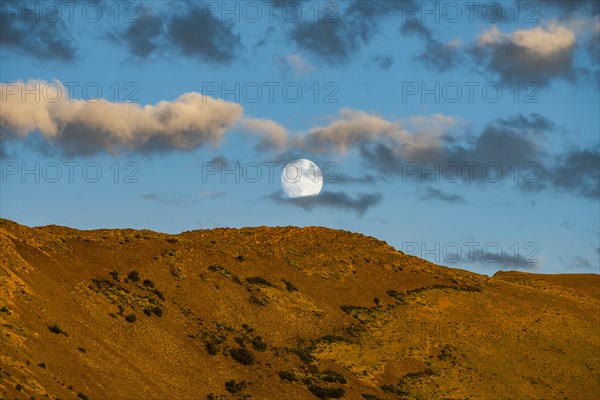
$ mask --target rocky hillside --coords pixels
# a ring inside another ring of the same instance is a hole
[[[368,399],[596,399],[600,393],[600,277],[596,275],[536,275],[503,271],[490,278],[461,270],[444,267],[401,253],[380,240],[353,233],[316,227],[301,228],[291,227],[200,230],[171,235],[144,230],[105,230],[83,231],[57,226],[31,228],[0,219],[0,397],[8,399]]]

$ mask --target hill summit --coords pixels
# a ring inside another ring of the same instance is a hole
[[[352,399],[597,399],[600,393],[600,275],[539,275],[516,272],[499,272],[492,277],[440,266],[403,253],[372,237],[319,227],[270,227],[200,230],[171,235],[144,230],[110,229],[82,231],[60,226],[28,227],[0,218],[0,397],[8,399]]]

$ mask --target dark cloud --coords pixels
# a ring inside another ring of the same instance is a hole
[[[433,69],[441,72],[449,70],[455,67],[462,59],[462,55],[460,51],[457,47],[450,44],[442,43],[436,39],[432,33],[422,22],[415,19],[412,19],[403,24],[400,30],[404,34],[413,34],[422,39],[425,43],[425,47],[421,53],[415,57],[416,60]]]
[[[240,34],[233,34],[233,23],[219,19],[201,7],[189,6],[185,12],[175,15],[169,22],[167,34],[170,43],[179,49],[184,55],[197,58],[203,61],[209,61],[226,65],[234,60],[241,46]]]
[[[278,203],[302,208],[306,210],[310,210],[321,207],[326,208],[330,208],[355,212],[358,216],[362,216],[366,213],[368,209],[378,204],[382,197],[380,194],[370,194],[360,193],[355,198],[343,192],[331,192],[325,191],[316,196],[293,198],[287,198],[280,192],[274,193],[266,197]]]
[[[329,179],[325,178],[325,183],[344,184],[375,184],[378,180],[374,175],[368,174],[361,176],[353,176],[343,173],[335,173]]]
[[[598,259],[598,255],[596,254],[590,257],[581,255],[577,255],[573,257],[569,258],[564,258],[559,256],[559,260],[561,264],[569,269],[571,273],[600,273],[600,263]]]
[[[554,187],[569,192],[574,192],[591,199],[600,199],[600,145],[594,148],[570,150],[561,155],[557,164],[548,169],[546,175],[549,179]]]
[[[545,117],[538,114],[533,114],[526,116],[519,114],[503,119],[497,119],[486,125],[480,134],[464,142],[459,142],[451,138],[443,138],[441,146],[436,143],[412,151],[408,154],[401,149],[385,143],[363,144],[360,149],[360,153],[366,163],[379,172],[401,174],[407,171],[407,163],[427,163],[452,164],[479,163],[473,167],[473,180],[483,179],[485,173],[482,169],[486,164],[495,163],[505,171],[516,162],[540,162],[543,154],[536,141],[541,136],[557,129],[554,123]],[[423,169],[433,170],[432,164]]]
[[[141,201],[154,202],[172,206],[177,206],[189,204],[194,204],[202,202],[202,199],[208,199],[210,200],[224,197],[226,192],[220,191],[203,191],[196,195],[187,194],[175,195],[171,194],[163,195],[156,193],[147,193],[140,196]]]
[[[428,40],[432,38],[432,33],[421,21],[414,19],[410,19],[404,23],[400,29],[401,33],[408,34],[415,34],[423,38]]]
[[[444,261],[449,264],[464,264],[488,269],[503,270],[525,270],[529,271],[534,270],[541,266],[541,261],[535,257],[535,252],[529,257],[519,252],[505,252],[498,243],[487,243],[481,249],[476,246],[468,246],[464,251],[461,249],[462,254],[452,253],[452,246],[448,246],[448,254],[444,254]]]
[[[121,35],[112,34],[111,38],[115,40],[123,38],[130,52],[136,56],[142,58],[146,58],[162,46],[160,41],[164,31],[162,15],[153,15],[151,11],[146,7],[141,7],[140,15],[137,18],[137,22],[129,24],[128,29]]]
[[[371,37],[377,29],[379,24],[383,19],[396,17],[399,15],[415,15],[419,9],[419,3],[414,1],[406,0],[382,1],[378,0],[374,1],[354,0],[348,4],[345,14],[348,18],[357,22],[360,26],[360,30],[365,37]]]
[[[40,60],[55,60],[63,62],[69,62],[75,60],[77,53],[73,39],[64,21],[58,16],[50,15],[42,17],[37,12],[27,13],[24,9],[35,10],[35,4],[28,2],[4,2],[0,8],[0,44],[3,48],[31,56]]]
[[[590,58],[597,66],[600,62],[600,30],[596,30],[589,39],[586,45],[586,49],[588,53]]]
[[[304,3],[310,0],[277,0],[272,3],[273,8],[283,8],[291,6],[301,7],[303,3]]]
[[[228,165],[232,165],[231,164],[227,159],[226,157],[222,156],[215,156],[208,162],[215,165],[218,170],[225,169],[226,169]]]
[[[527,257],[519,252],[514,253],[502,251],[490,250],[479,249],[472,252],[468,255],[468,261],[483,267],[489,267],[503,269],[533,270],[540,266],[540,260],[533,257]]]
[[[420,196],[420,200],[436,200],[451,204],[466,204],[465,198],[457,194],[450,194],[434,188],[428,186]]]
[[[259,41],[254,45],[254,50],[257,50],[258,48],[263,46],[267,44],[275,29],[275,27],[273,26],[269,26],[265,31],[263,35]]]
[[[520,120],[523,116],[519,115],[506,119],[499,119],[487,125],[472,145],[456,146],[449,150],[447,157],[451,160],[460,161],[465,159],[480,162],[494,162],[504,167],[508,167],[514,163],[527,161],[538,162],[541,156],[541,151],[536,140],[549,129],[542,122],[537,120],[535,115],[524,125],[512,124],[511,121]]]
[[[172,13],[168,10],[152,10],[147,7],[142,7],[140,15],[135,22],[129,24],[126,30],[121,33],[121,37],[131,53],[140,58],[146,58],[153,54],[175,52],[191,58],[195,58],[203,62],[208,62],[218,64],[228,64],[234,61],[242,47],[240,35],[233,32],[234,23],[219,18],[211,13],[209,7],[205,7],[203,3],[188,3],[177,12]],[[119,39],[114,35],[110,35],[112,40]]]
[[[558,19],[565,19],[573,16],[574,13],[580,12],[586,15],[590,15],[595,16],[600,14],[600,2],[596,0],[539,0],[535,2],[540,10],[543,17],[545,10],[556,10],[561,13]],[[519,1],[526,4],[532,2],[529,0],[521,0]],[[530,6],[528,10],[533,10]]]
[[[497,119],[487,124],[479,134],[462,141],[446,140],[408,152],[397,145],[376,141],[360,144],[359,153],[364,163],[379,173],[402,176],[403,181],[438,182],[445,180],[449,182],[498,182],[502,180],[513,180],[522,191],[532,192],[544,189],[553,189],[592,199],[600,197],[600,147],[567,150],[557,154],[549,154],[539,146],[539,142],[549,133],[563,132],[553,121],[539,114],[518,115]],[[429,192],[432,196],[438,193]]]
[[[383,55],[377,55],[372,57],[372,60],[379,69],[388,71],[394,63],[394,59],[391,55],[387,54]]]
[[[159,194],[155,193],[148,193],[141,196],[141,199],[147,201],[159,201],[161,197]]]
[[[419,8],[419,4],[415,1],[407,0],[386,1],[378,0],[364,1],[366,0],[354,0],[349,3],[346,13],[371,23],[376,22],[379,18],[392,17],[396,14],[416,12]]]
[[[295,24],[289,33],[290,37],[300,49],[315,56],[321,60],[333,64],[347,61],[350,57],[358,48],[361,42],[355,31],[351,25],[340,19],[332,22],[322,20],[314,21],[303,21]]]
[[[290,37],[300,49],[315,56],[321,60],[331,64],[343,63],[349,60],[352,54],[356,52],[363,44],[368,43],[376,31],[381,20],[402,13],[408,7],[419,8],[414,1],[362,1],[356,0],[349,3],[347,7],[339,7],[335,9],[322,9],[320,15],[321,19],[310,21],[303,21],[295,24],[289,33]]]

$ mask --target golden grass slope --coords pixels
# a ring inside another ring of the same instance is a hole
[[[596,399],[600,394],[600,277],[596,275],[538,275],[501,271],[492,278],[441,266],[398,252],[380,240],[353,233],[316,227],[301,228],[291,227],[200,230],[171,235],[142,230],[104,230],[82,231],[56,226],[31,228],[0,219],[0,397],[8,399],[308,399],[327,398],[366,399]]]

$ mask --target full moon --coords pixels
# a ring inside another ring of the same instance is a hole
[[[295,198],[319,195],[323,185],[323,177],[320,169],[316,164],[309,160],[305,159],[297,159],[286,164],[281,173],[281,183],[283,190],[289,198]]]

